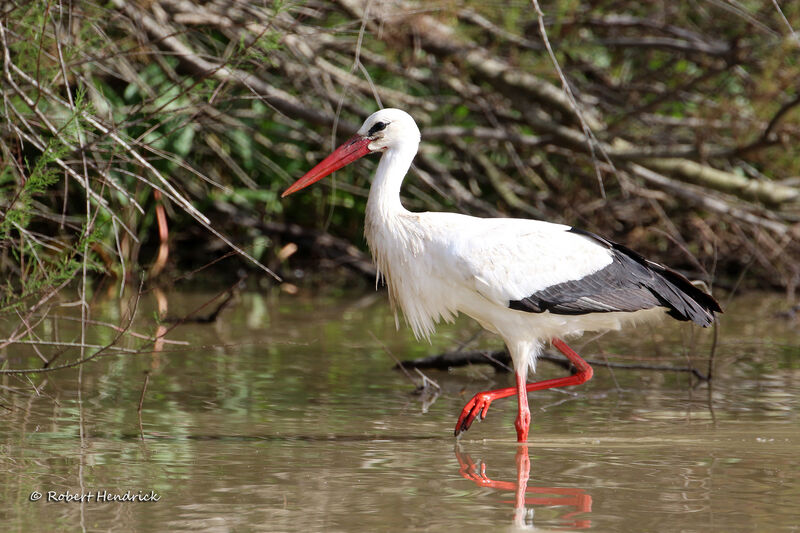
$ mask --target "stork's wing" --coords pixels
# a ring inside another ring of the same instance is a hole
[[[463,221],[471,223],[459,228],[459,246],[454,251],[464,270],[472,279],[478,292],[495,303],[507,306],[514,301],[520,301],[533,295],[548,295],[559,302],[575,300],[581,296],[575,291],[583,282],[612,264],[613,258],[608,249],[580,235],[571,232],[568,226],[553,224],[539,221],[515,219],[480,219],[468,218]],[[583,292],[593,292],[587,287]]]
[[[488,299],[516,310],[538,313],[548,311],[553,313],[573,315],[602,312],[631,312],[660,306],[667,308],[673,317],[683,320],[692,320],[704,327],[713,321],[713,312],[721,310],[715,300],[695,287],[684,276],[647,260],[629,249],[578,229],[536,221],[505,219],[484,219],[486,225],[476,224],[468,241],[462,243],[457,253],[475,283],[475,289]]]

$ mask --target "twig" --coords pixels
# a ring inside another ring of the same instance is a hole
[[[233,299],[234,295],[234,288],[229,288],[227,292],[226,296],[211,313],[205,316],[191,316],[212,301],[219,297],[219,294],[188,315],[183,317],[167,317],[162,319],[162,322],[169,323],[178,323],[182,324],[191,323],[206,324],[215,322],[223,309],[227,307]],[[243,279],[241,279],[235,284],[237,285],[241,283]]]
[[[416,366],[414,369],[417,374],[421,377],[423,381],[422,388],[424,389],[428,387],[428,384],[433,385],[437,390],[441,390],[440,386],[437,382],[426,375],[418,368]]]
[[[790,37],[796,41],[799,46],[800,44],[800,37],[794,29],[776,0],[772,0],[772,3],[776,10],[779,14],[782,20],[786,26],[789,32]]]
[[[57,366],[49,366],[45,368],[15,369],[0,369],[0,374],[34,374],[47,373],[68,368],[78,367],[92,360],[106,352],[116,345],[132,325],[138,307],[141,291],[137,291],[131,315],[125,327],[107,344],[101,347],[93,353],[87,356],[83,356],[74,361]],[[81,349],[85,350],[85,343]],[[117,349],[124,350],[122,348]]]
[[[144,381],[141,392],[137,410],[138,422],[140,433],[140,437],[143,443],[144,441],[143,429],[142,414],[143,404],[146,390],[149,382],[149,371],[144,371]]]
[[[417,387],[418,385],[405,367],[405,363],[400,361],[396,357],[380,339],[369,329],[368,332],[375,342],[379,343],[383,349],[386,354],[390,356],[396,363],[395,368],[399,368],[413,384]]]
[[[604,199],[606,195],[601,172],[597,159],[596,152],[597,147],[608,165],[616,172],[616,168],[606,152],[600,144],[588,123],[581,108],[578,104],[570,85],[563,72],[552,48],[544,24],[544,15],[537,0],[531,0],[538,17],[538,25],[541,36],[554,67],[561,81],[563,89],[568,98],[569,102],[580,122],[594,165],[597,180],[601,195]]]
[[[709,354],[708,361],[707,371],[706,376],[706,380],[710,382],[712,380],[714,373],[714,367],[716,351],[718,345],[719,339],[719,325],[715,319],[713,326],[713,332],[712,343]]]

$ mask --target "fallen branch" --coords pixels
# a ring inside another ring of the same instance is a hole
[[[206,324],[216,322],[220,314],[230,303],[233,299],[234,295],[234,290],[232,289],[227,291],[225,298],[221,301],[213,311],[207,315],[203,316],[168,317],[164,318],[162,321],[166,323],[176,323],[185,324],[189,323]],[[237,284],[241,282],[240,280]]]
[[[487,364],[499,371],[505,372],[510,371],[511,359],[507,351],[503,350],[490,351],[449,352],[418,359],[401,361],[392,368],[398,369],[401,365],[408,368],[424,368],[446,370],[450,368],[479,364]],[[689,372],[702,381],[706,381],[710,379],[693,367],[680,367],[669,365],[656,365],[640,363],[616,363],[595,359],[585,358],[586,362],[593,366],[617,369],[677,372]],[[567,358],[543,353],[536,359],[550,362],[563,368],[575,370]]]

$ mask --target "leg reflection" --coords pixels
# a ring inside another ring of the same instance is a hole
[[[464,478],[472,481],[478,485],[504,491],[514,491],[516,500],[502,503],[514,503],[514,524],[518,526],[532,525],[533,509],[526,511],[526,506],[571,507],[576,509],[559,517],[563,522],[558,526],[579,529],[586,529],[591,527],[591,521],[587,519],[574,519],[578,515],[591,512],[592,498],[583,489],[575,488],[549,487],[528,487],[530,472],[530,460],[527,445],[518,445],[516,456],[517,481],[497,481],[489,478],[486,474],[486,464],[481,461],[479,469],[468,453],[461,452],[459,443],[455,448],[455,454],[460,466],[459,472]],[[542,496],[529,496],[529,494],[537,494]]]

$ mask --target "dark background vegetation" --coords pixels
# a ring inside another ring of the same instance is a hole
[[[293,2],[147,0],[96,2],[3,2],[0,29],[1,76],[0,267],[4,276],[1,312],[18,325],[15,335],[63,289],[78,284],[82,299],[92,285],[112,281],[115,287],[173,281],[218,259],[201,274],[228,281],[246,272],[268,275],[253,259],[294,285],[312,279],[349,283],[374,276],[361,234],[364,206],[375,159],[366,161],[283,201],[279,194],[380,106],[404,108],[416,118],[424,140],[403,192],[408,209],[457,211],[480,216],[535,217],[579,226],[605,235],[721,289],[765,288],[785,291],[791,301],[800,276],[800,157],[800,33],[800,3],[749,1],[673,2],[669,1],[425,2],[352,0]],[[252,258],[229,254],[235,247]]]

